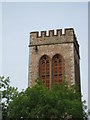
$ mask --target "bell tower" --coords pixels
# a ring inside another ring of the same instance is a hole
[[[43,82],[47,87],[51,87],[52,84],[55,83],[57,84],[62,82],[62,81],[65,75],[66,81],[67,81],[69,85],[76,83],[78,84],[80,90],[80,60],[79,49],[79,45],[76,37],[75,32],[73,28],[67,28],[64,30],[64,34],[62,34],[62,29],[57,29],[55,35],[54,30],[49,30],[49,35],[46,34],[46,31],[41,31],[41,35],[40,36],[38,31],[32,32],[30,34],[29,52],[29,63],[28,80],[28,86],[32,87],[34,85],[35,81],[39,75],[40,77]]]

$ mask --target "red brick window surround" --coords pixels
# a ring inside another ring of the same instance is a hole
[[[52,72],[53,78],[52,76],[53,80],[53,83],[57,84],[62,82],[63,72],[62,60],[62,56],[61,56],[58,54],[57,54],[53,57],[52,62]]]
[[[50,60],[48,56],[46,55],[45,55],[41,57],[40,62],[40,77],[45,85],[46,85],[47,88],[50,88]]]

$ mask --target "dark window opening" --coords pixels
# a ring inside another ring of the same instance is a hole
[[[56,54],[53,58],[52,64],[53,68],[52,67],[53,73],[53,81],[56,85],[57,84],[62,82],[63,73],[62,62],[62,57],[61,56],[57,54],[57,56]]]
[[[40,77],[45,85],[46,85],[47,88],[50,88],[50,64],[49,57],[45,55],[40,59]]]

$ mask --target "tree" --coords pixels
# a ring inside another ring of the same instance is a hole
[[[10,86],[10,81],[8,76],[5,80],[4,76],[3,76],[1,77],[0,78],[0,95],[1,99],[2,113],[2,118],[3,120],[7,120],[8,112],[8,107],[11,102],[11,100],[12,102],[14,98],[17,97],[18,93],[17,88]]]
[[[63,120],[67,119],[65,120],[71,119],[75,120],[80,119],[82,120],[87,118],[87,115],[85,111],[85,107],[84,102],[81,101],[81,96],[78,91],[78,87],[76,85],[72,85],[70,88],[65,80],[64,82],[63,80],[62,84],[57,85],[53,85],[51,89],[48,89],[43,85],[41,80],[37,78],[36,83],[32,88],[27,88],[26,90],[19,93],[18,96],[14,97],[13,101],[11,101],[8,107],[8,120],[11,119],[18,120],[16,119],[22,120],[26,120],[34,118],[42,119],[46,119],[45,120],[48,118],[53,119],[57,118],[61,120],[61,119]]]

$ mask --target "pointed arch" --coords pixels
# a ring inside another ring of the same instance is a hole
[[[50,59],[47,55],[43,55],[40,59],[39,63],[40,73],[40,77],[43,82],[46,86],[46,87],[50,88]]]
[[[61,83],[63,78],[63,59],[61,55],[57,54],[53,56],[52,61],[52,74],[53,82],[56,84]]]

